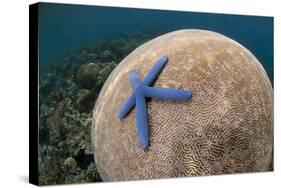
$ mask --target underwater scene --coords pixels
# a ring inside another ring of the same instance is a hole
[[[116,66],[135,49],[146,42],[161,35],[180,29],[202,29],[217,32],[235,40],[248,49],[262,64],[273,86],[273,18],[269,17],[232,15],[222,14],[140,9],[76,5],[44,3],[40,3],[38,19],[39,43],[39,157],[39,185],[46,185],[97,182],[102,181],[94,159],[95,154],[91,142],[91,131],[93,115],[93,111],[96,101],[105,82]]]

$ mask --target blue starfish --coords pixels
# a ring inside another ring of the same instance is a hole
[[[147,111],[146,98],[152,98],[164,100],[189,100],[192,96],[192,92],[181,89],[164,88],[154,87],[149,87],[153,84],[160,73],[168,61],[168,56],[162,56],[154,65],[142,82],[138,77],[137,72],[133,71],[129,73],[130,82],[134,91],[130,97],[124,102],[119,111],[119,119],[123,119],[130,111],[136,105],[136,122],[137,132],[140,142],[142,149],[146,149],[149,144],[149,137],[148,122]]]

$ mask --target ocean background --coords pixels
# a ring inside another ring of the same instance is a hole
[[[237,41],[251,51],[262,64],[266,70],[273,85],[273,17],[230,15],[224,14],[204,13],[158,10],[106,7],[79,5],[41,3],[39,10],[39,39],[40,43],[39,54],[40,66],[44,67],[45,65],[55,61],[67,51],[85,45],[93,43],[98,40],[103,39],[112,39],[124,35],[131,34],[136,32],[152,34],[164,34],[175,30],[192,28],[209,30],[221,33]]]
[[[39,39],[39,169],[39,185],[82,183],[102,181],[97,170],[94,159],[94,154],[91,147],[91,125],[94,105],[100,91],[108,76],[121,60],[137,47],[145,42],[162,34],[181,29],[204,29],[221,33],[235,40],[250,50],[263,65],[273,85],[273,17],[248,16],[172,11],[92,6],[61,4],[40,3],[38,19]]]

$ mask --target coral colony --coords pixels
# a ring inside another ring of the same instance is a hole
[[[146,98],[152,98],[164,100],[190,100],[192,96],[191,91],[187,91],[182,89],[162,88],[156,87],[150,87],[155,81],[168,61],[168,56],[162,56],[154,65],[150,71],[143,80],[139,80],[137,73],[134,71],[130,72],[129,75],[130,80],[133,90],[134,90],[132,95],[128,97],[128,98],[123,104],[120,109],[119,114],[119,119],[123,119],[130,111],[136,105],[136,121],[137,133],[140,140],[141,147],[145,150],[149,145],[149,137],[148,122],[147,111]]]
[[[48,64],[50,59],[45,59],[48,63],[40,65],[39,84],[39,105],[40,103],[39,118],[40,123],[39,130],[39,181],[40,185],[60,184],[81,183],[102,181],[97,170],[93,157],[94,153],[91,148],[91,134],[89,134],[93,115],[92,112],[97,98],[104,83],[112,71],[118,64],[121,60],[137,47],[155,36],[148,34],[133,34],[131,35],[125,35],[119,38],[100,41],[89,45],[81,46],[77,46],[77,50],[73,50],[71,54],[63,53],[61,57],[50,66]],[[41,69],[43,65],[49,67]]]

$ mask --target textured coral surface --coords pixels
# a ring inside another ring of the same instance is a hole
[[[92,141],[97,167],[102,179],[106,181],[134,180],[145,179],[219,174],[264,171],[271,170],[273,143],[273,92],[271,84],[264,69],[255,57],[246,49],[236,42],[220,34],[212,32],[199,30],[181,30],[163,35],[148,42],[137,48],[120,63],[111,74],[104,85],[100,93],[93,113],[92,136]],[[185,102],[176,102],[157,100],[153,99],[147,102],[150,137],[150,145],[146,152],[142,150],[136,133],[135,118],[135,109],[130,112],[127,117],[120,121],[117,114],[122,103],[132,92],[127,72],[134,70],[138,72],[140,79],[144,77],[157,59],[165,54],[169,55],[169,61],[153,86],[187,89],[192,91],[193,95],[192,100]]]

